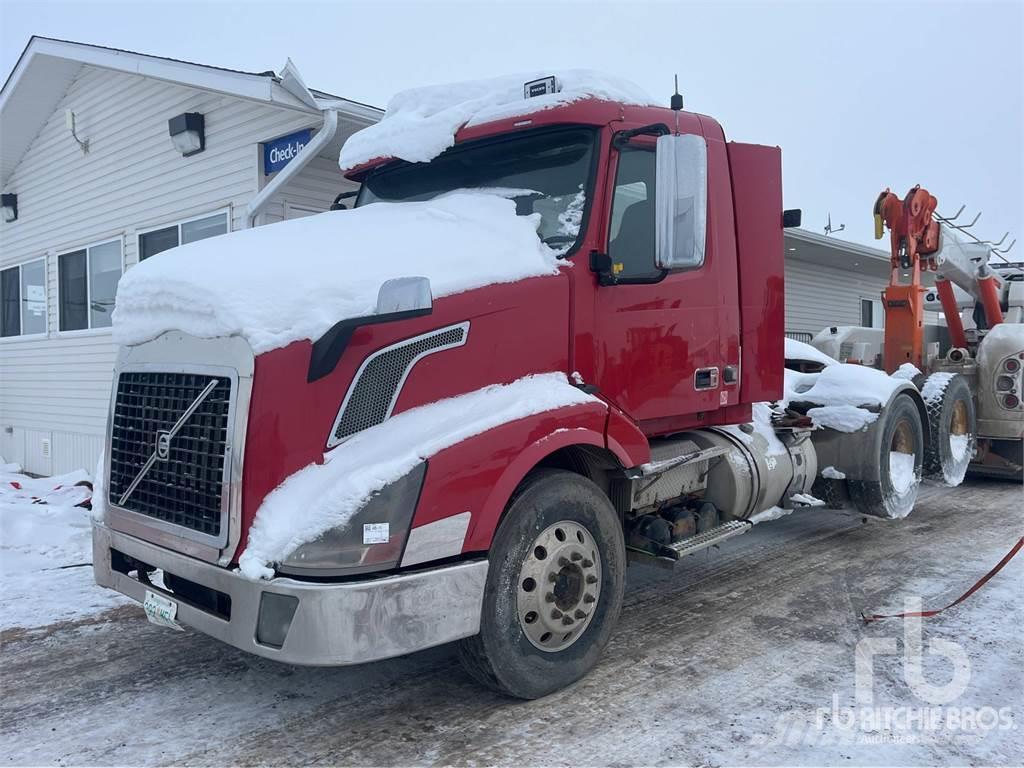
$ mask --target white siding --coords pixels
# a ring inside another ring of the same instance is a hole
[[[339,169],[336,157],[318,156],[311,161],[277,194],[272,197],[262,215],[261,223],[272,223],[289,218],[288,206],[296,207],[305,210],[326,211],[335,198],[340,192],[358,189],[358,185],[346,180]]]
[[[57,254],[106,240],[121,237],[127,268],[138,262],[136,231],[227,207],[231,211],[232,229],[244,228],[245,207],[259,187],[259,143],[318,122],[320,116],[184,87],[148,78],[84,66],[14,172],[5,190],[18,193],[19,217],[15,223],[0,223],[0,268],[42,255],[47,257],[49,328],[47,337],[0,340],[0,454],[41,475],[94,467],[105,426],[115,349],[108,330],[58,333]],[[205,114],[206,151],[185,159],[174,149],[167,131],[167,119],[187,110]],[[89,141],[89,152],[84,155],[65,127],[64,109],[75,110],[78,136]],[[41,442],[51,438],[51,456],[42,456]]]
[[[809,332],[813,334],[827,327],[835,325],[860,325],[860,298],[878,299],[887,282],[883,279],[870,277],[858,272],[826,267],[789,258],[785,262],[785,286],[786,332]]]

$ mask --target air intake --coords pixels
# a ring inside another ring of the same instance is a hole
[[[390,416],[406,379],[413,366],[421,359],[431,354],[447,349],[461,346],[465,343],[469,327],[468,322],[434,331],[403,341],[374,353],[364,361],[356,375],[341,406],[327,447],[333,447],[358,432],[381,423]]]

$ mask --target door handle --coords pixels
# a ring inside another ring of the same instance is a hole
[[[717,388],[719,384],[719,371],[718,367],[707,367],[697,369],[694,374],[694,389],[699,391],[704,390],[708,390]]]

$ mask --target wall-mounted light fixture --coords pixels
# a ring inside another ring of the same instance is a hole
[[[203,151],[205,147],[204,115],[200,113],[182,113],[168,120],[169,133],[176,149],[185,157],[193,155]]]
[[[0,197],[0,205],[2,209],[3,220],[9,223],[14,221],[18,218],[17,195],[12,193],[3,193]]]

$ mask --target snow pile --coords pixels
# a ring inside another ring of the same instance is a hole
[[[942,399],[944,393],[950,381],[955,375],[954,373],[942,372],[930,374],[921,390],[921,394],[926,403],[933,403]]]
[[[119,604],[123,599],[96,586],[90,566],[92,559],[90,512],[81,505],[90,500],[90,487],[79,484],[90,481],[89,474],[81,470],[59,476],[36,479],[11,471],[18,466],[0,462],[0,617],[0,628],[44,626],[61,620],[72,619]]]
[[[826,366],[840,365],[838,361],[823,353],[814,347],[808,344],[788,338],[785,339],[784,356],[786,360],[802,360],[819,363]]]
[[[413,162],[428,162],[453,145],[457,131],[461,128],[530,113],[588,98],[593,98],[640,105],[655,104],[635,83],[591,70],[574,69],[557,72],[535,72],[411,89],[397,93],[389,102],[383,120],[352,135],[343,146],[339,158],[340,169],[348,170],[377,158],[395,158]],[[524,99],[524,83],[554,74],[562,87],[560,93]]]
[[[754,525],[764,522],[775,520],[792,513],[793,509],[784,509],[777,506],[773,506],[754,515],[748,518],[748,522]]]
[[[911,363],[903,363],[895,372],[891,374],[891,377],[904,380],[911,381],[922,373],[918,368]]]
[[[563,373],[530,375],[507,385],[495,385],[406,411],[357,434],[325,455],[323,464],[312,464],[295,473],[263,500],[249,533],[248,544],[239,562],[241,573],[252,579],[273,577],[270,565],[281,562],[297,548],[332,529],[345,525],[371,495],[410,472],[417,464],[444,449],[500,425],[557,408],[601,401],[569,384]]]
[[[846,433],[850,433],[863,430],[878,419],[879,414],[865,409],[850,405],[837,405],[812,408],[808,410],[807,414],[816,426],[827,428]]]
[[[374,314],[380,284],[391,278],[418,276],[429,277],[435,299],[496,283],[506,283],[559,272],[556,254],[537,239],[538,215],[518,217],[512,200],[484,192],[457,191],[425,202],[377,203],[349,211],[335,211],[191,243],[147,260],[127,272],[119,283],[113,321],[116,344],[138,344],[173,329],[201,337],[243,336],[257,354],[303,339],[316,339],[341,319]]]
[[[832,466],[827,466],[822,470],[821,474],[825,479],[842,480],[846,479],[846,475]]]
[[[829,406],[843,405],[860,406],[882,406],[905,382],[893,378],[876,369],[859,365],[838,363],[824,368],[821,372],[804,374],[787,370],[785,374],[784,402],[800,401]]]
[[[51,505],[67,507],[74,507],[89,502],[92,493],[90,476],[83,469],[63,475],[44,478],[32,478],[19,473],[20,465],[3,463],[0,467],[0,504],[37,505]]]

